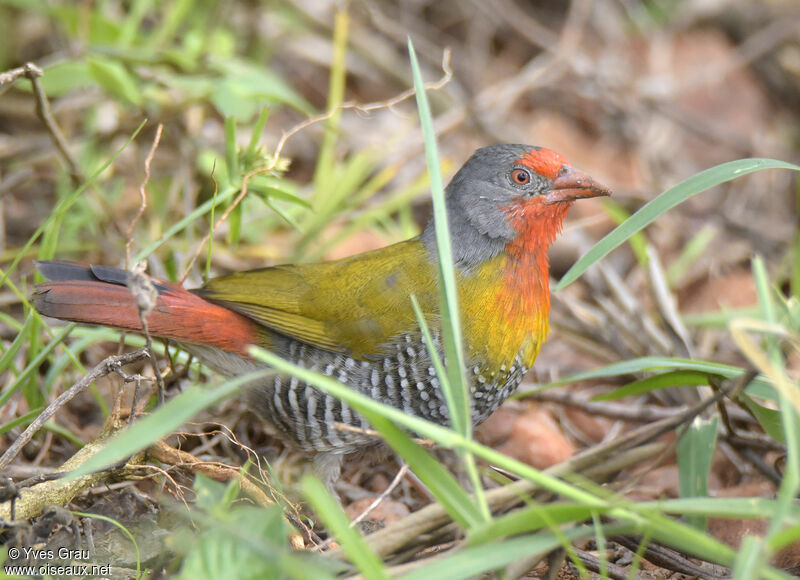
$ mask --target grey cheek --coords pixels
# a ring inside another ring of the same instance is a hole
[[[470,204],[466,211],[467,217],[471,224],[482,234],[495,238],[513,239],[516,233],[508,222],[507,215],[494,200],[484,199]]]

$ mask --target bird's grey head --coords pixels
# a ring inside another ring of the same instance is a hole
[[[508,219],[508,207],[517,199],[544,195],[552,185],[552,178],[540,174],[527,161],[527,157],[545,152],[552,161],[561,165],[560,159],[553,158],[558,154],[534,146],[518,144],[502,144],[478,149],[454,176],[446,189],[446,199],[454,256],[458,265],[466,267],[487,259],[503,251],[505,245],[516,237],[517,232]],[[435,231],[432,219],[421,236],[427,246],[435,253]]]
[[[519,235],[519,208],[536,206],[539,211],[528,213],[538,215],[537,219],[562,219],[568,206],[577,199],[611,194],[609,190],[585,174],[571,167],[567,159],[550,149],[522,144],[503,144],[478,149],[452,179],[446,189],[446,203],[456,265],[467,267],[479,263],[503,251],[506,245]],[[435,255],[435,231],[432,219],[422,234],[422,240]]]

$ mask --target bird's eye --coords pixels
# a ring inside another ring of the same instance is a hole
[[[530,173],[526,170],[521,168],[515,168],[511,174],[511,179],[514,184],[522,186],[529,184],[531,181],[531,177]]]

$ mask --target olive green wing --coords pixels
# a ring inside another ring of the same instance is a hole
[[[411,240],[334,262],[278,266],[238,273],[214,279],[196,292],[202,297],[246,315],[271,330],[321,348],[360,358],[377,352],[394,338],[409,332],[415,332],[418,327],[409,296],[415,294],[428,318],[433,321],[438,311],[437,277],[426,247],[418,240]]]

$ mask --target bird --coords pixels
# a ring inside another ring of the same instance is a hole
[[[447,404],[410,300],[414,294],[442,356],[438,259],[434,224],[432,219],[417,237],[336,261],[278,265],[216,277],[193,291],[169,282],[155,281],[157,304],[146,320],[150,335],[173,341],[223,375],[235,376],[264,367],[248,355],[249,346],[258,345],[297,365],[328,375],[370,398],[441,425],[451,425]],[[445,188],[445,204],[451,240],[473,426],[482,423],[517,387],[534,362],[547,335],[550,303],[548,249],[559,233],[568,210],[575,200],[610,195],[610,190],[571,165],[563,155],[545,147],[501,143],[476,150]],[[247,387],[250,404],[284,440],[315,458],[336,479],[343,455],[377,445],[367,420],[344,402],[291,376],[276,373]],[[35,286],[31,302],[43,316],[143,332],[136,301],[126,285],[130,274],[123,269],[61,261],[38,261],[37,268],[48,281]]]

